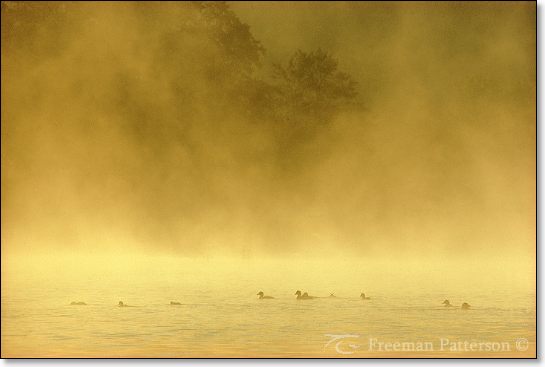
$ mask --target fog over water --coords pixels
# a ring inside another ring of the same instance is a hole
[[[520,292],[517,308],[535,310],[536,184],[536,7],[534,3],[269,2],[49,3],[2,2],[2,206],[2,288],[11,298],[8,310],[19,310],[25,293],[69,282],[71,291],[93,279],[85,299],[108,288],[143,287],[140,302],[157,295],[158,286],[168,284],[202,303],[196,290],[225,291],[223,279],[232,279],[231,296],[252,297],[263,287],[289,298],[298,287],[326,295],[339,289],[355,299],[364,288],[391,297],[412,291],[431,303],[451,292],[498,303],[497,294]],[[72,292],[56,294],[64,306],[78,296]],[[105,301],[116,305],[118,297]]]
[[[246,106],[236,98],[246,90],[237,84],[247,55],[244,44],[234,57],[210,41],[207,29],[177,30],[198,17],[190,4],[115,4],[93,5],[36,5],[37,11],[9,3],[4,6],[3,91],[2,157],[3,235],[10,250],[109,248],[113,243],[187,255],[221,252],[277,254],[318,245],[362,254],[398,250],[458,252],[532,251],[535,237],[535,12],[532,4],[481,5],[325,4],[233,4],[236,13],[266,50],[250,78],[268,80],[267,70],[274,62],[284,63],[298,48],[306,52],[321,48],[339,61],[339,68],[352,76],[358,84],[356,105],[338,109],[325,124],[304,115],[292,124],[240,110],[260,107],[256,102]],[[306,123],[313,136],[299,137],[294,131]],[[276,135],[292,135],[287,143]]]

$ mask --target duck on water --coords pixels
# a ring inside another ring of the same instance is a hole
[[[298,300],[308,300],[317,298],[318,297],[308,295],[308,293],[307,292],[303,293],[299,290],[296,290],[298,291],[294,294],[298,297],[295,298]]]
[[[260,291],[260,292],[256,294],[259,296],[259,299],[274,299],[274,297],[270,296],[266,296],[263,291]]]
[[[445,307],[453,307],[453,306],[450,302],[449,300],[444,300],[444,302],[442,303],[444,306]]]

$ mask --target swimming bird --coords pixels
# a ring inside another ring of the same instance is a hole
[[[330,295],[326,297],[317,297],[315,298],[319,298],[336,299],[346,299],[345,297],[341,297],[337,296],[333,293],[330,293]]]
[[[300,290],[299,290],[294,294],[298,297],[295,298],[298,300],[306,300],[313,299],[316,297],[310,296],[309,296],[307,292],[306,292],[302,294]]]
[[[360,298],[363,300],[371,300],[371,299],[370,297],[366,297],[365,293],[362,292],[360,295]]]
[[[76,302],[74,301],[69,304],[71,305],[88,305],[84,302]]]
[[[180,302],[170,301],[170,305],[181,305],[181,303]]]
[[[258,293],[257,294],[259,297],[259,299],[274,299],[274,297],[270,296],[265,296],[263,291],[261,291]]]
[[[467,303],[464,302],[461,307],[461,309],[465,310],[469,310],[471,306]]]
[[[118,302],[118,307],[134,307],[136,306],[127,305],[125,304],[121,301]]]
[[[450,302],[449,300],[444,300],[444,302],[442,303],[444,306],[445,307],[453,307],[453,306]]]

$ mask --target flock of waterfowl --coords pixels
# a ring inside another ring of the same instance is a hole
[[[297,300],[308,300],[318,298],[341,298],[336,296],[332,293],[329,296],[325,297],[310,296],[307,291],[303,293],[299,290],[297,290],[295,294]],[[270,296],[265,296],[263,292],[261,291],[257,294],[259,297],[259,299],[274,299],[274,297]],[[359,297],[363,300],[368,300],[372,299],[370,297],[366,297],[365,293],[361,293]]]
[[[326,297],[322,297],[312,296],[305,292],[304,293],[299,290],[296,290],[295,295],[297,300],[310,300],[318,298],[339,298],[332,293]],[[275,299],[275,297],[265,295],[263,291],[260,291],[257,295],[261,299]],[[445,308],[457,307],[452,305],[449,300],[444,300],[443,304]],[[470,309],[471,306],[465,302],[461,305],[461,309],[466,310]],[[120,300],[118,303],[118,307],[135,307],[126,304]],[[71,302],[71,305],[77,305],[79,306],[84,305],[88,305],[84,302],[79,301],[77,302],[73,301],[75,302]],[[360,298],[365,301],[372,299],[366,296],[363,292],[360,294]],[[181,302],[171,301],[169,305],[181,305]]]
[[[302,293],[299,289],[295,293],[295,295],[297,300],[309,300],[319,298],[339,298],[332,293],[327,297],[323,297],[311,296],[306,292]],[[256,295],[261,299],[274,299],[274,297],[265,295],[263,291],[261,291]],[[452,305],[449,300],[446,300],[442,303],[446,308],[455,307],[457,306]],[[466,310],[470,309],[471,306],[465,302],[461,305],[461,309]],[[363,292],[360,294],[360,298],[365,301],[367,300],[371,300],[371,298],[366,296]]]

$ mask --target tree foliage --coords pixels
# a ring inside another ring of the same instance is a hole
[[[177,144],[188,145],[188,131],[205,120],[212,126],[228,130],[225,121],[229,120],[247,124],[249,130],[258,126],[266,133],[271,133],[279,150],[300,144],[331,122],[337,114],[352,103],[356,94],[356,84],[350,75],[340,70],[336,59],[323,49],[307,52],[298,49],[286,63],[273,65],[273,75],[268,75],[262,65],[268,63],[263,45],[251,33],[249,25],[241,21],[225,1],[196,2],[125,3],[121,6],[66,3],[2,2],[2,39],[7,44],[3,54],[13,58],[20,53],[21,60],[30,57],[41,62],[72,52],[86,62],[77,66],[80,71],[76,85],[89,87],[97,84],[97,90],[103,90],[104,100],[96,106],[115,114],[120,127],[144,145],[164,149],[164,139],[182,139]],[[79,38],[93,41],[101,31],[110,41],[99,44],[90,44],[99,52],[91,52],[92,48],[78,48]],[[86,80],[87,75],[93,75],[91,66],[88,74],[83,73],[84,67],[93,64],[108,65],[107,73]],[[109,28],[113,34],[105,33]]]
[[[285,66],[276,64],[274,68],[274,76],[278,86],[278,90],[286,119],[290,116],[297,118],[312,118],[316,123],[329,121],[340,109],[348,105],[356,95],[356,82],[346,73],[339,71],[337,61],[328,53],[319,49],[311,52],[296,51]]]
[[[223,59],[227,67],[235,71],[248,75],[260,66],[260,63],[264,53],[264,49],[260,42],[255,39],[251,33],[248,25],[242,22],[230,8],[226,2],[221,1],[219,2],[194,2],[199,10],[210,37],[220,49],[224,58]]]

